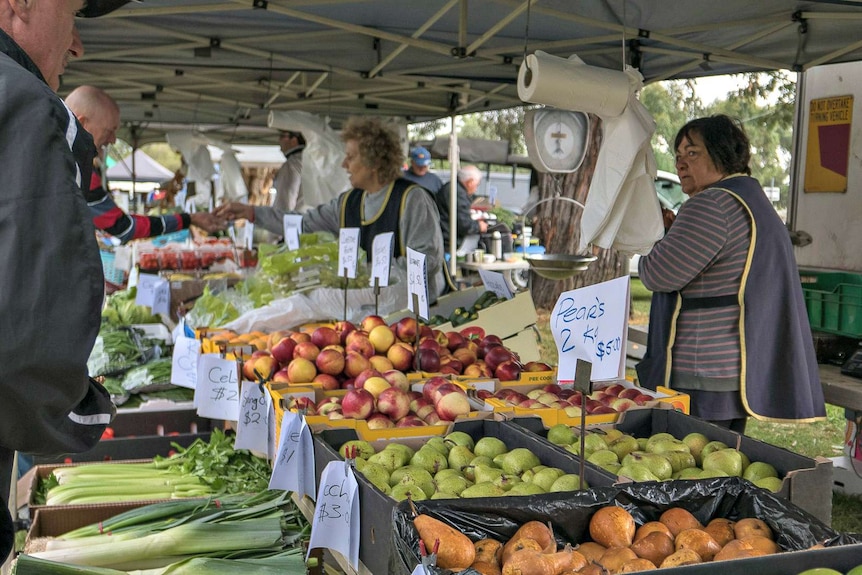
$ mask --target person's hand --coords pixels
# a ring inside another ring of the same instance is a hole
[[[662,208],[662,214],[663,224],[666,231],[669,229],[675,220],[675,215],[673,211],[666,208]]]
[[[478,223],[479,227],[479,231],[483,234],[487,232],[488,226],[487,222],[483,220],[479,220]]]
[[[227,227],[227,222],[223,219],[218,217],[214,214],[209,212],[198,212],[190,214],[191,224],[202,229],[207,232],[211,233],[223,230]]]
[[[237,219],[241,219],[252,220],[254,216],[254,208],[250,205],[237,202],[232,202],[218,207],[215,212],[216,217],[231,222]]]

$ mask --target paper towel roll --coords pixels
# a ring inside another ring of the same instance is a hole
[[[586,65],[576,54],[567,59],[554,56],[542,51],[537,51],[526,57],[519,70],[518,83],[518,94],[522,101],[547,105],[562,109],[579,111],[596,114],[601,117],[613,117],[621,115],[626,107],[631,88],[629,76],[623,72]]]

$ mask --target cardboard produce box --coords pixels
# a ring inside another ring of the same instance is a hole
[[[516,335],[535,324],[537,320],[537,313],[530,291],[518,292],[511,300],[502,301],[479,311],[477,320],[454,326],[448,322],[435,327],[443,332],[454,331],[460,331],[472,327],[480,327],[488,334],[493,334],[503,339]]]
[[[360,513],[360,561],[373,573],[387,573],[392,541],[392,512],[397,502],[374,486],[358,472],[356,476],[359,487]],[[545,465],[558,467],[569,473],[579,473],[580,461],[575,455],[561,452],[548,443],[540,440],[520,427],[509,423],[485,419],[457,422],[451,425],[446,432],[462,431],[471,435],[475,440],[485,436],[492,436],[501,439],[509,449],[525,447],[531,450]],[[323,431],[314,435],[315,471],[318,483],[326,465],[331,461],[342,459],[337,451],[345,442],[359,438],[354,430],[339,429]],[[589,486],[610,485],[614,480],[613,476],[595,467],[587,466],[585,470],[584,478]],[[420,447],[429,437],[397,440],[413,447]],[[527,498],[507,496],[492,499],[505,499],[509,505],[518,506],[518,502]],[[381,441],[373,444],[379,450],[392,441]]]
[[[132,509],[147,505],[151,502],[143,501],[90,505],[43,507],[36,510],[27,534],[24,549],[25,554],[42,550],[37,540],[41,538],[58,537],[68,532],[91,524],[100,522]]]
[[[625,508],[631,513],[637,526],[656,519],[667,509],[678,507],[688,510],[704,525],[717,516],[736,521],[753,516],[764,521],[774,534],[781,552],[764,556],[703,563],[662,569],[662,573],[685,575],[796,575],[807,568],[828,567],[844,572],[862,561],[862,534],[839,534],[813,516],[789,502],[763,490],[751,488],[751,484],[738,478],[714,478],[709,480],[636,483],[607,487],[598,487],[584,492],[536,495],[520,506],[500,504],[492,500],[419,501],[414,503],[417,512],[429,515],[453,527],[475,541],[488,537],[505,542],[528,520],[551,524],[559,549],[568,544],[577,545],[590,540],[589,521],[600,508],[612,505]],[[419,562],[418,535],[412,521],[412,511],[406,502],[400,502],[392,514],[393,538],[392,560],[386,573],[408,575]],[[826,549],[808,550],[814,544],[824,544]],[[433,569],[428,573],[441,575],[444,571]]]
[[[680,439],[689,433],[700,432],[710,439],[720,441],[745,453],[751,461],[762,461],[772,464],[783,479],[781,490],[776,494],[816,517],[827,525],[831,524],[833,475],[832,460],[821,457],[812,459],[717,426],[695,417],[685,415],[674,410],[653,410],[632,410],[625,413],[614,426],[625,433],[638,437],[647,437],[660,432],[667,432]]]
[[[539,338],[536,326],[534,324],[512,336],[507,337],[502,340],[504,346],[517,354],[522,363],[542,361],[539,345]]]

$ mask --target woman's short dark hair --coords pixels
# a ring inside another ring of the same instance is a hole
[[[731,118],[726,115],[720,114],[691,120],[683,126],[676,135],[674,146],[674,150],[678,149],[683,139],[691,139],[690,134],[695,133],[700,136],[711,159],[719,171],[725,174],[744,173],[750,176],[751,170],[749,166],[751,153],[749,140],[739,121]]]

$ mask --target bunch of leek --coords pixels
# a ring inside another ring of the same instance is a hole
[[[40,573],[91,573],[95,575],[117,575],[125,573],[144,575],[207,573],[242,573],[249,575],[276,573],[306,573],[300,545],[308,537],[309,525],[292,503],[288,492],[272,490],[249,496],[232,496],[204,501],[174,501],[155,504],[131,510],[102,522],[79,529],[47,542],[45,551],[19,557],[15,575],[28,575]]]

